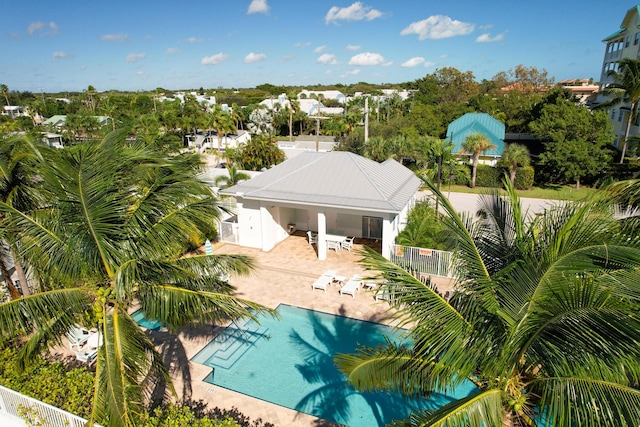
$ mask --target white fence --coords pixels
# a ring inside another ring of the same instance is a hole
[[[30,397],[21,394],[5,387],[0,386],[0,414],[6,414],[24,420],[29,420],[31,425],[41,425],[53,427],[83,427],[87,422],[87,420],[63,410]]]
[[[431,275],[452,278],[452,264],[453,254],[452,252],[421,248],[396,245],[392,245],[390,253],[391,253],[390,260],[418,277],[422,275]]]

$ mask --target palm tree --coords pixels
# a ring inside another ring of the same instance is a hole
[[[496,148],[495,144],[492,144],[488,137],[484,134],[477,132],[466,137],[462,145],[463,150],[464,150],[472,155],[472,174],[471,187],[474,188],[476,181],[476,176],[477,168],[480,156],[485,151]]]
[[[529,166],[530,162],[530,155],[529,151],[525,146],[518,144],[509,144],[503,152],[500,162],[503,165],[509,170],[510,182],[512,186],[514,185],[517,168]]]
[[[640,100],[640,60],[628,58],[624,58],[619,61],[618,71],[610,70],[607,74],[608,77],[613,77],[614,81],[602,90],[602,94],[611,98],[599,104],[597,108],[608,108],[622,103],[629,104],[630,106],[623,143],[620,163],[623,164],[626,153],[627,143],[632,123],[636,120],[638,109],[638,103]]]
[[[293,133],[292,129],[293,125],[293,117],[296,112],[299,111],[300,107],[299,101],[296,99],[295,94],[291,93],[287,95],[289,115],[289,120],[288,124],[289,130],[289,141],[292,142],[293,138]]]
[[[428,184],[446,212],[445,224],[458,241],[456,253],[456,286],[449,302],[432,288],[370,249],[365,249],[364,266],[379,275],[382,291],[392,295],[390,303],[400,326],[412,326],[409,332],[413,345],[402,347],[389,342],[383,349],[362,348],[355,354],[338,356],[336,361],[350,383],[360,390],[396,389],[407,395],[423,396],[432,391],[450,390],[467,378],[477,386],[477,392],[432,411],[415,411],[402,426],[523,426],[552,425],[556,427],[583,426],[634,426],[640,424],[640,348],[637,344],[640,337],[640,287],[637,279],[640,268],[640,246],[636,238],[637,226],[628,234],[613,214],[606,200],[556,206],[539,217],[527,218],[512,187],[506,181],[507,197],[501,197],[497,191],[484,197],[478,220],[459,215],[432,182]]]
[[[133,303],[138,303],[147,317],[157,319],[174,332],[180,327],[200,322],[217,322],[240,317],[252,318],[258,313],[272,311],[255,303],[235,297],[233,287],[221,278],[228,271],[244,274],[250,271],[253,264],[249,257],[230,255],[206,255],[184,256],[186,250],[202,242],[206,233],[212,233],[220,211],[217,199],[206,185],[194,177],[202,163],[198,155],[163,156],[136,143],[125,144],[123,133],[112,134],[96,144],[83,144],[67,150],[57,150],[42,166],[40,173],[52,197],[42,209],[23,214],[5,202],[0,202],[0,212],[6,215],[11,226],[19,229],[22,254],[49,284],[39,293],[0,305],[0,329],[3,339],[22,337],[21,360],[25,361],[54,343],[61,344],[61,338],[74,324],[93,319],[87,326],[97,327],[101,335],[101,343],[95,366],[95,382],[90,423],[103,423],[116,426],[134,426],[153,388],[164,380],[170,382],[161,358],[153,344],[128,313]],[[170,385],[168,392],[175,393]]]
[[[4,97],[6,102],[6,106],[10,106],[10,103],[8,98],[9,90],[8,86],[5,84],[0,84],[0,91]]]
[[[232,132],[237,130],[234,123],[232,116],[217,105],[216,105],[212,112],[208,115],[207,122],[216,130],[218,143],[217,159],[219,167],[221,160],[221,156],[223,151],[222,146],[222,137],[227,133]]]
[[[251,178],[248,174],[237,170],[237,168],[233,165],[230,164],[226,167],[229,174],[228,176],[222,175],[217,176],[214,181],[216,186],[221,186],[222,183],[222,188],[230,187],[237,184],[242,181],[247,180]]]
[[[0,140],[0,201],[9,205],[18,211],[23,212],[28,211],[34,204],[38,197],[36,189],[39,179],[33,165],[40,159],[39,149],[25,136],[11,136]],[[29,296],[31,291],[22,265],[22,261],[18,254],[18,244],[16,240],[17,230],[9,225],[4,214],[0,213],[0,244],[3,250],[7,249],[6,253],[0,255],[0,270],[13,300],[21,296],[12,279],[5,261],[10,256],[14,263],[14,267],[21,283],[22,295]]]

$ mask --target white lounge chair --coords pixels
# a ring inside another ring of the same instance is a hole
[[[317,289],[322,289],[326,294],[326,287],[332,285],[337,273],[333,270],[326,270],[312,285],[312,290]]]
[[[363,280],[361,275],[356,274],[351,277],[339,291],[341,295],[348,294],[355,298],[355,292],[359,290]]]
[[[67,333],[66,335],[69,342],[69,346],[71,350],[80,350],[81,347],[84,346],[91,335],[90,331],[82,327],[78,326],[73,326]]]

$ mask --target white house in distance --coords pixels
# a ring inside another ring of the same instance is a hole
[[[349,152],[305,152],[278,165],[249,180],[220,191],[220,194],[234,197],[237,202],[237,216],[226,220],[234,225],[234,239],[239,245],[269,251],[295,230],[310,230],[318,234],[317,245],[319,259],[324,260],[327,254],[326,235],[330,234],[382,240],[382,255],[388,258],[396,237],[405,226],[408,212],[414,203],[421,181],[412,171],[392,159],[379,163]]]

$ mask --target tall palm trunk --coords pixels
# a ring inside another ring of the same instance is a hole
[[[14,267],[15,269],[21,284],[22,294],[23,296],[27,296],[31,295],[28,283],[25,272],[14,248],[12,246],[11,250],[11,254],[13,258],[14,262]]]
[[[636,106],[636,102],[632,102],[630,111],[629,116],[627,120],[627,122],[624,139],[622,149],[620,164],[623,164],[626,153],[627,143],[630,131],[630,129],[634,114]]]
[[[473,156],[472,167],[472,176],[471,187],[475,189],[476,182],[477,168],[479,160],[479,152],[476,156],[475,152]]]
[[[15,286],[7,267],[4,258],[0,256],[0,271],[8,289],[11,299],[13,300],[17,299],[21,297],[21,295]]]

